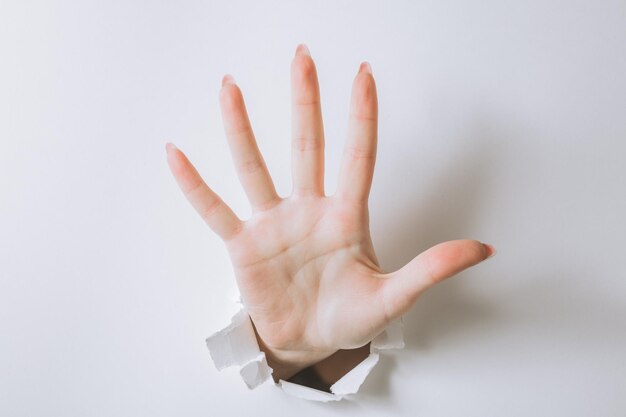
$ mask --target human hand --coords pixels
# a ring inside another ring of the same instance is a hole
[[[186,156],[172,144],[167,143],[167,160],[174,177],[188,200],[212,230],[222,238],[229,253],[242,299],[254,325],[261,349],[265,352],[275,380],[287,379],[299,371],[323,360],[341,349],[352,349],[365,345],[383,330],[389,322],[405,313],[423,291],[436,283],[484,260],[495,253],[493,246],[467,239],[443,242],[423,252],[397,271],[386,273],[381,270],[370,238],[368,200],[376,158],[378,113],[375,81],[368,63],[362,63],[353,82],[348,131],[336,193],[330,196],[324,193],[324,135],[318,82],[315,66],[306,46],[299,44],[291,66],[292,108],[292,191],[289,197],[280,197],[277,193],[252,131],[240,89],[229,74],[223,78],[220,96],[223,123],[237,174],[252,206],[252,216],[244,222],[207,186]]]

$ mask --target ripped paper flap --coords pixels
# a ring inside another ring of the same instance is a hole
[[[239,366],[241,375],[246,385],[251,389],[256,388],[267,380],[271,380],[272,368],[267,364],[265,353],[260,350],[249,314],[241,302],[241,298],[237,296],[236,300],[241,307],[239,311],[234,314],[229,325],[208,337],[206,343],[215,366],[219,370],[232,366]],[[370,355],[337,381],[330,388],[332,393],[326,392],[287,381],[281,380],[275,386],[280,388],[289,395],[304,399],[324,402],[341,400],[344,396],[356,393],[379,360],[379,353],[385,350],[404,348],[403,327],[401,317],[388,324],[384,331],[374,338],[370,344]]]

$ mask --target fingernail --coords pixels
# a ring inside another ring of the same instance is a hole
[[[487,258],[493,257],[497,252],[494,246],[486,243],[483,243],[483,246],[486,248],[487,252]]]
[[[223,86],[227,84],[236,84],[235,80],[233,76],[229,74],[227,74],[223,76],[221,85]]]
[[[365,61],[360,64],[359,71],[357,72],[361,73],[365,73],[372,74],[372,69],[370,64],[366,61]]]
[[[295,56],[296,54],[296,56],[301,54],[310,56],[310,52],[308,48],[305,44],[302,43],[297,46]]]
[[[167,142],[165,146],[166,150],[166,153],[170,153],[168,152],[174,149],[178,149],[177,148],[173,143],[169,142]]]

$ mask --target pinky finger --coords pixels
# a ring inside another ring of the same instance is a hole
[[[195,168],[182,151],[169,142],[166,146],[167,154],[167,159],[170,169],[186,198],[211,229],[224,240],[228,240],[235,236],[241,228],[242,222],[230,208],[216,193],[211,190],[203,180]]]

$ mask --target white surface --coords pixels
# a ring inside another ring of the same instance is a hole
[[[626,279],[624,271],[626,191],[626,3],[622,1],[536,1],[508,2],[271,2],[44,2],[2,1],[0,14],[0,415],[126,416],[289,415],[407,415],[434,416],[623,415],[626,408]],[[228,322],[234,281],[225,249],[183,198],[167,168],[163,143],[170,139],[188,154],[208,183],[245,219],[250,211],[230,161],[216,100],[221,76],[230,71],[242,87],[259,143],[281,196],[289,192],[289,64],[297,42],[306,42],[318,64],[327,139],[327,194],[333,193],[346,126],[350,84],[361,60],[371,61],[379,92],[380,118],[379,152],[370,203],[371,232],[384,269],[397,269],[425,248],[441,241],[469,236],[495,244],[497,256],[426,293],[404,319],[407,347],[379,364],[362,387],[357,401],[320,404],[290,398],[269,385],[249,392],[235,370],[216,371],[203,342],[210,330]]]

